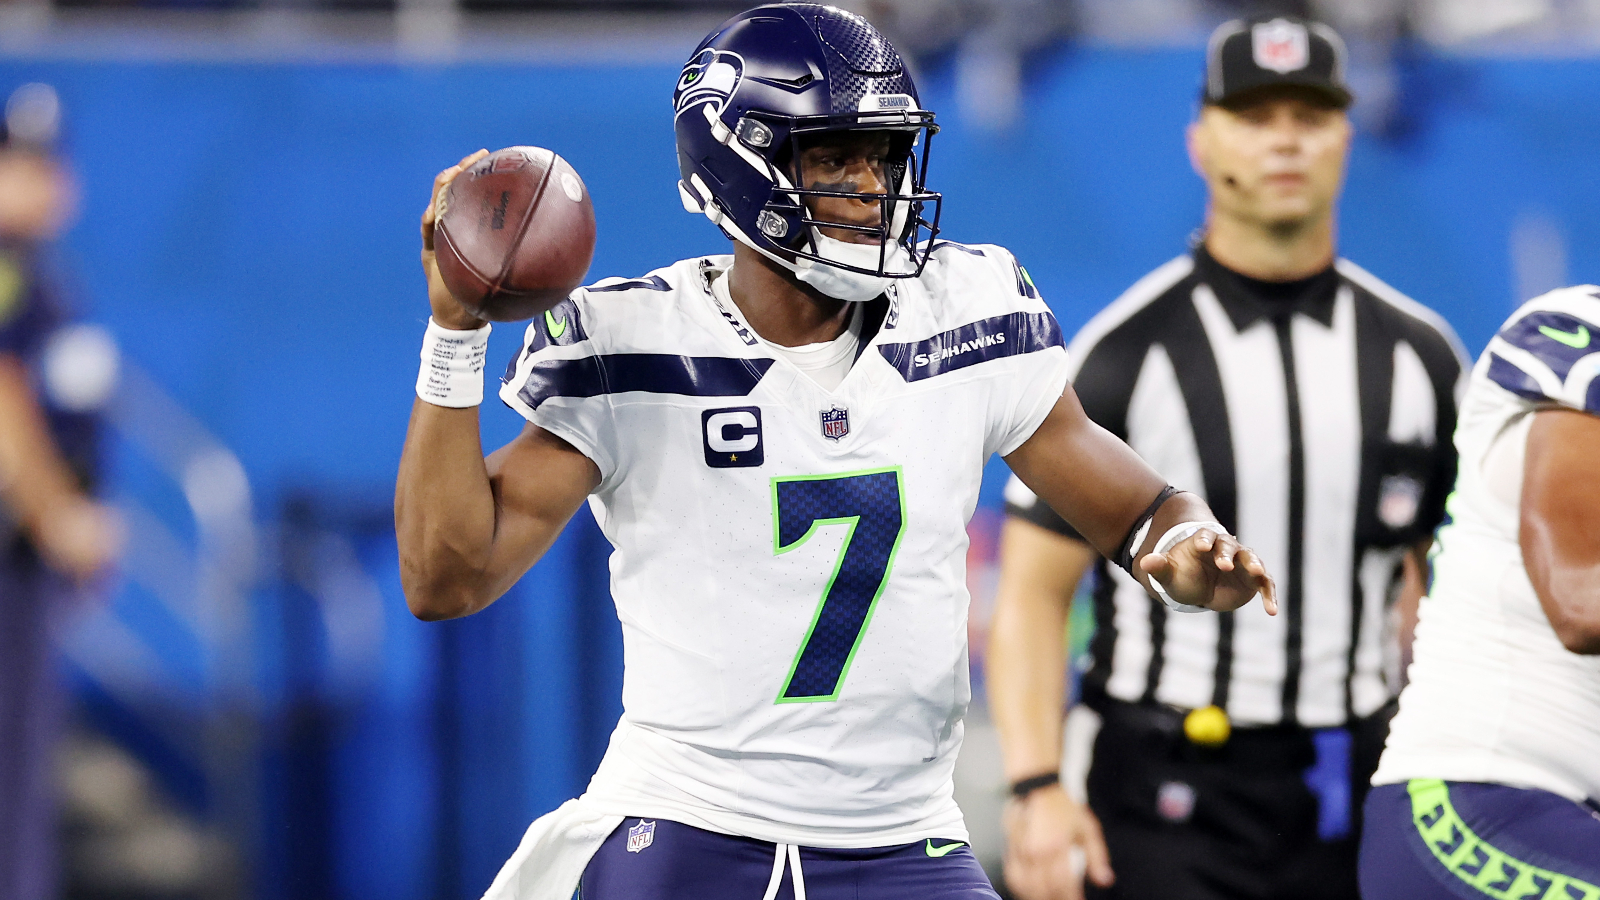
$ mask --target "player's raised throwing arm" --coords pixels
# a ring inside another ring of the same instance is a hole
[[[1255,554],[1219,528],[1199,528],[1160,552],[1155,552],[1164,537],[1184,534],[1174,528],[1185,523],[1215,523],[1215,516],[1198,496],[1183,491],[1163,498],[1166,482],[1129,447],[1088,418],[1070,384],[1037,431],[1005,460],[1024,483],[1080,532],[1101,553],[1111,560],[1128,559],[1132,574],[1154,594],[1167,593],[1176,603],[1225,612],[1246,605],[1259,591],[1269,614],[1277,611],[1274,583]],[[1147,529],[1140,521],[1159,500]],[[1136,546],[1125,546],[1138,528]]]
[[[513,441],[485,459],[481,448],[477,404],[456,408],[415,400],[396,483],[395,512],[402,581],[410,610],[421,619],[434,620],[464,616],[480,610],[500,596],[540,558],[601,477],[595,464],[561,439],[531,424]],[[433,196],[422,219],[423,261],[434,325],[466,335],[486,325],[457,304],[438,274],[433,248],[435,199],[456,175],[485,154],[481,150],[436,177]]]

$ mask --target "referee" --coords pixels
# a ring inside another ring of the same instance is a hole
[[[1071,344],[1075,388],[1089,416],[1132,446],[1173,484],[1202,494],[1225,526],[1260,553],[1278,577],[1283,614],[1269,618],[1257,604],[1233,613],[1176,614],[1155,602],[1016,480],[1008,487],[1000,588],[990,647],[989,694],[1015,799],[1007,808],[1006,882],[1021,900],[1078,897],[1084,876],[1073,874],[1072,847],[1086,852],[1089,896],[1150,900],[1310,900],[1357,897],[1355,814],[1381,749],[1400,673],[1396,605],[1414,604],[1421,591],[1421,561],[1454,476],[1455,392],[1464,367],[1456,337],[1439,317],[1335,253],[1335,210],[1350,142],[1342,40],[1326,25],[1284,16],[1224,23],[1209,40],[1201,107],[1187,134],[1191,160],[1208,187],[1205,227],[1194,249],[1151,272],[1087,324]],[[1067,734],[1094,732],[1085,810],[1054,779],[1061,760],[1065,625],[1075,585],[1092,565],[1096,573],[1093,657]]]

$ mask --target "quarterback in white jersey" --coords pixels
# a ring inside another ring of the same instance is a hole
[[[426,620],[467,615],[489,604],[529,569],[586,499],[612,544],[612,590],[625,637],[624,714],[587,793],[533,824],[487,897],[566,900],[581,880],[585,900],[804,896],[972,900],[995,897],[970,851],[951,782],[967,700],[965,536],[986,458],[999,452],[1031,487],[1166,602],[1230,610],[1274,589],[1259,560],[1223,531],[1200,499],[1171,489],[1126,446],[1087,420],[1071,391],[1059,327],[1025,272],[1005,249],[935,240],[939,195],[925,189],[927,140],[935,129],[893,47],[861,18],[820,4],[778,4],[735,16],[695,50],[675,94],[683,202],[734,237],[734,254],[686,260],[633,280],[607,279],[577,291],[530,326],[500,397],[529,420],[521,436],[485,460],[478,444],[482,344],[489,328],[452,299],[432,260],[432,203],[422,226],[433,319],[395,497],[403,580],[411,610]],[[434,194],[483,157],[481,152],[439,175]]]
[[[506,403],[595,462],[601,479],[588,501],[612,546],[612,590],[625,635],[624,717],[590,795],[618,813],[654,816],[777,842],[824,846],[874,846],[966,834],[951,795],[951,770],[967,702],[965,524],[974,511],[984,459],[1013,452],[1034,432],[1066,387],[1065,352],[1054,320],[1003,248],[940,244],[920,278],[893,284],[876,335],[844,334],[863,345],[843,381],[829,391],[757,336],[726,293],[731,256],[687,260],[637,281],[601,281],[555,309],[561,342],[551,343],[548,321],[534,321],[526,348],[500,391]]]
[[[1459,476],[1438,538],[1431,593],[1422,603],[1412,666],[1367,805],[1367,834],[1362,853],[1363,896],[1374,898],[1493,897],[1600,898],[1600,664],[1600,339],[1600,288],[1586,286],[1558,290],[1525,304],[1505,323],[1479,360],[1463,403],[1455,439],[1460,455]]]

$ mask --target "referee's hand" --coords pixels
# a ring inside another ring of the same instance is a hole
[[[1004,876],[1008,891],[1020,900],[1080,900],[1084,896],[1084,875],[1101,887],[1110,887],[1115,881],[1106,845],[1097,819],[1087,807],[1072,800],[1059,785],[1034,790],[1021,800],[1009,801],[1004,816],[1005,833]]]
[[[1265,610],[1270,616],[1278,613],[1275,583],[1256,554],[1232,536],[1209,529],[1202,529],[1164,553],[1149,553],[1139,560],[1139,566],[1146,575],[1155,580],[1178,602],[1217,611],[1232,611],[1245,605],[1259,593]]]

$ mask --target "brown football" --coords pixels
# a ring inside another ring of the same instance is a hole
[[[567,161],[550,150],[526,145],[497,150],[458,175],[445,191],[437,217],[435,247],[439,272],[453,296],[475,315],[495,322],[529,319],[555,306],[582,282],[592,260],[596,237],[593,210],[585,185]]]

